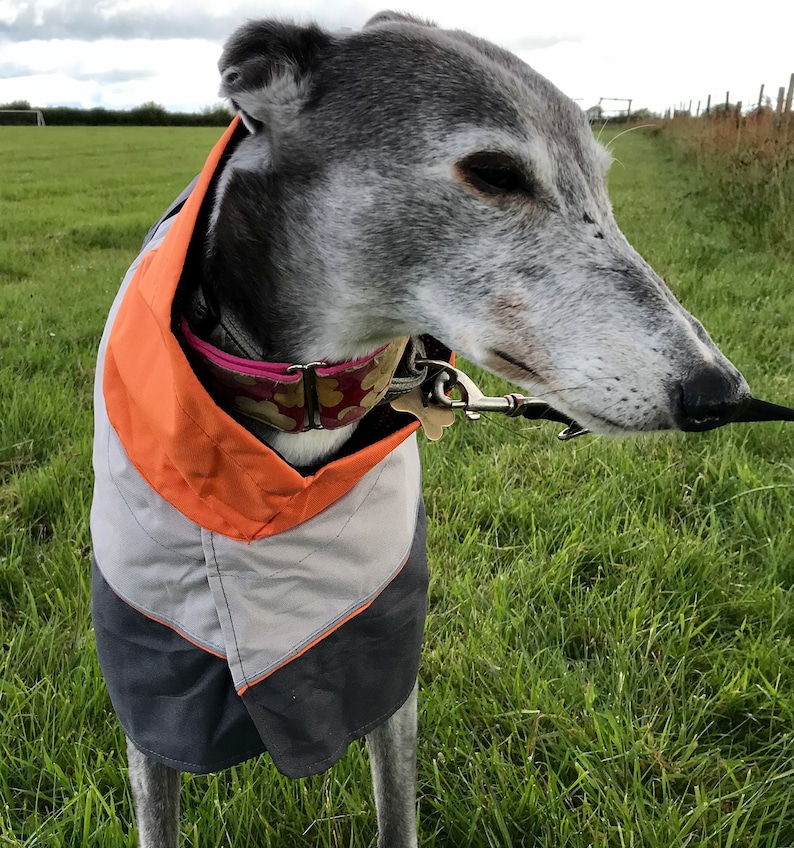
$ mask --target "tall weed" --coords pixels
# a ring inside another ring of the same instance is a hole
[[[661,132],[680,150],[695,160],[702,178],[702,191],[726,219],[734,224],[739,239],[743,246],[769,248],[787,255],[794,255],[794,118],[790,115],[779,116],[766,107],[746,115],[724,113],[696,118],[686,115],[679,115],[661,125]]]

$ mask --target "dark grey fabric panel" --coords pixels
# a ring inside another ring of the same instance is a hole
[[[169,628],[139,613],[115,595],[94,561],[92,609],[99,661],[113,705],[126,734],[141,751],[174,768],[195,773],[218,771],[262,753],[266,748],[234,687],[226,660],[200,649]]]
[[[246,691],[242,697],[279,771],[289,777],[302,777],[324,771],[338,760],[352,741],[363,736],[391,716],[407,699],[417,678],[427,601],[426,521],[424,507],[420,505],[416,533],[410,555],[404,567],[370,606],[312,648]],[[377,555],[377,532],[373,538],[373,556]]]

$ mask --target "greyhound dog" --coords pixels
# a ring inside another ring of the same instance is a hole
[[[591,431],[606,434],[669,429],[698,430],[726,424],[751,395],[744,379],[621,233],[613,217],[604,182],[611,157],[595,139],[581,109],[515,55],[477,37],[386,11],[373,17],[361,31],[340,33],[274,21],[248,22],[229,38],[220,60],[221,92],[240,117],[233,139],[221,154],[191,237],[192,285],[179,288],[173,307],[175,333],[194,368],[197,350],[212,346],[218,362],[241,359],[286,363],[306,374],[319,363],[359,362],[402,338],[427,338],[529,391]],[[371,759],[381,848],[417,846],[415,783],[417,699],[415,682],[375,721],[366,720],[352,736],[366,736]],[[145,848],[173,848],[178,838],[180,764],[144,745],[126,725],[130,776],[140,843]],[[304,426],[290,431],[236,407],[212,380],[204,381],[210,395],[246,432],[308,476],[349,449],[368,416],[339,427]],[[113,658],[102,648],[103,671],[112,675]],[[154,405],[166,402],[168,393],[152,389]],[[101,517],[92,519],[97,537],[102,535]],[[115,389],[105,376],[105,401]]]

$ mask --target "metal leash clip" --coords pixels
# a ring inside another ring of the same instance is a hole
[[[462,410],[467,420],[478,420],[483,412],[496,412],[513,418],[522,417],[532,420],[548,420],[566,424],[566,429],[557,435],[560,440],[565,441],[590,432],[575,421],[539,399],[512,393],[500,397],[484,395],[468,375],[443,360],[417,360],[417,364],[435,370],[429,382],[428,402],[453,410]],[[459,398],[455,398],[450,395],[453,390],[457,391]]]

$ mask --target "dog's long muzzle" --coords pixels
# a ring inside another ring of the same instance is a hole
[[[475,420],[484,412],[497,412],[510,417],[521,417],[532,420],[547,420],[565,424],[566,428],[557,435],[560,440],[566,441],[591,432],[570,417],[537,398],[527,397],[517,394],[511,394],[500,397],[485,396],[466,374],[445,362],[434,360],[423,360],[420,364],[435,368],[427,395],[428,402],[451,409],[462,409],[469,420]],[[707,430],[733,423],[743,423],[781,421],[794,421],[794,409],[751,397],[747,402],[742,402],[730,416],[704,421],[699,427],[687,429]],[[458,399],[452,396],[453,390],[458,394]]]

